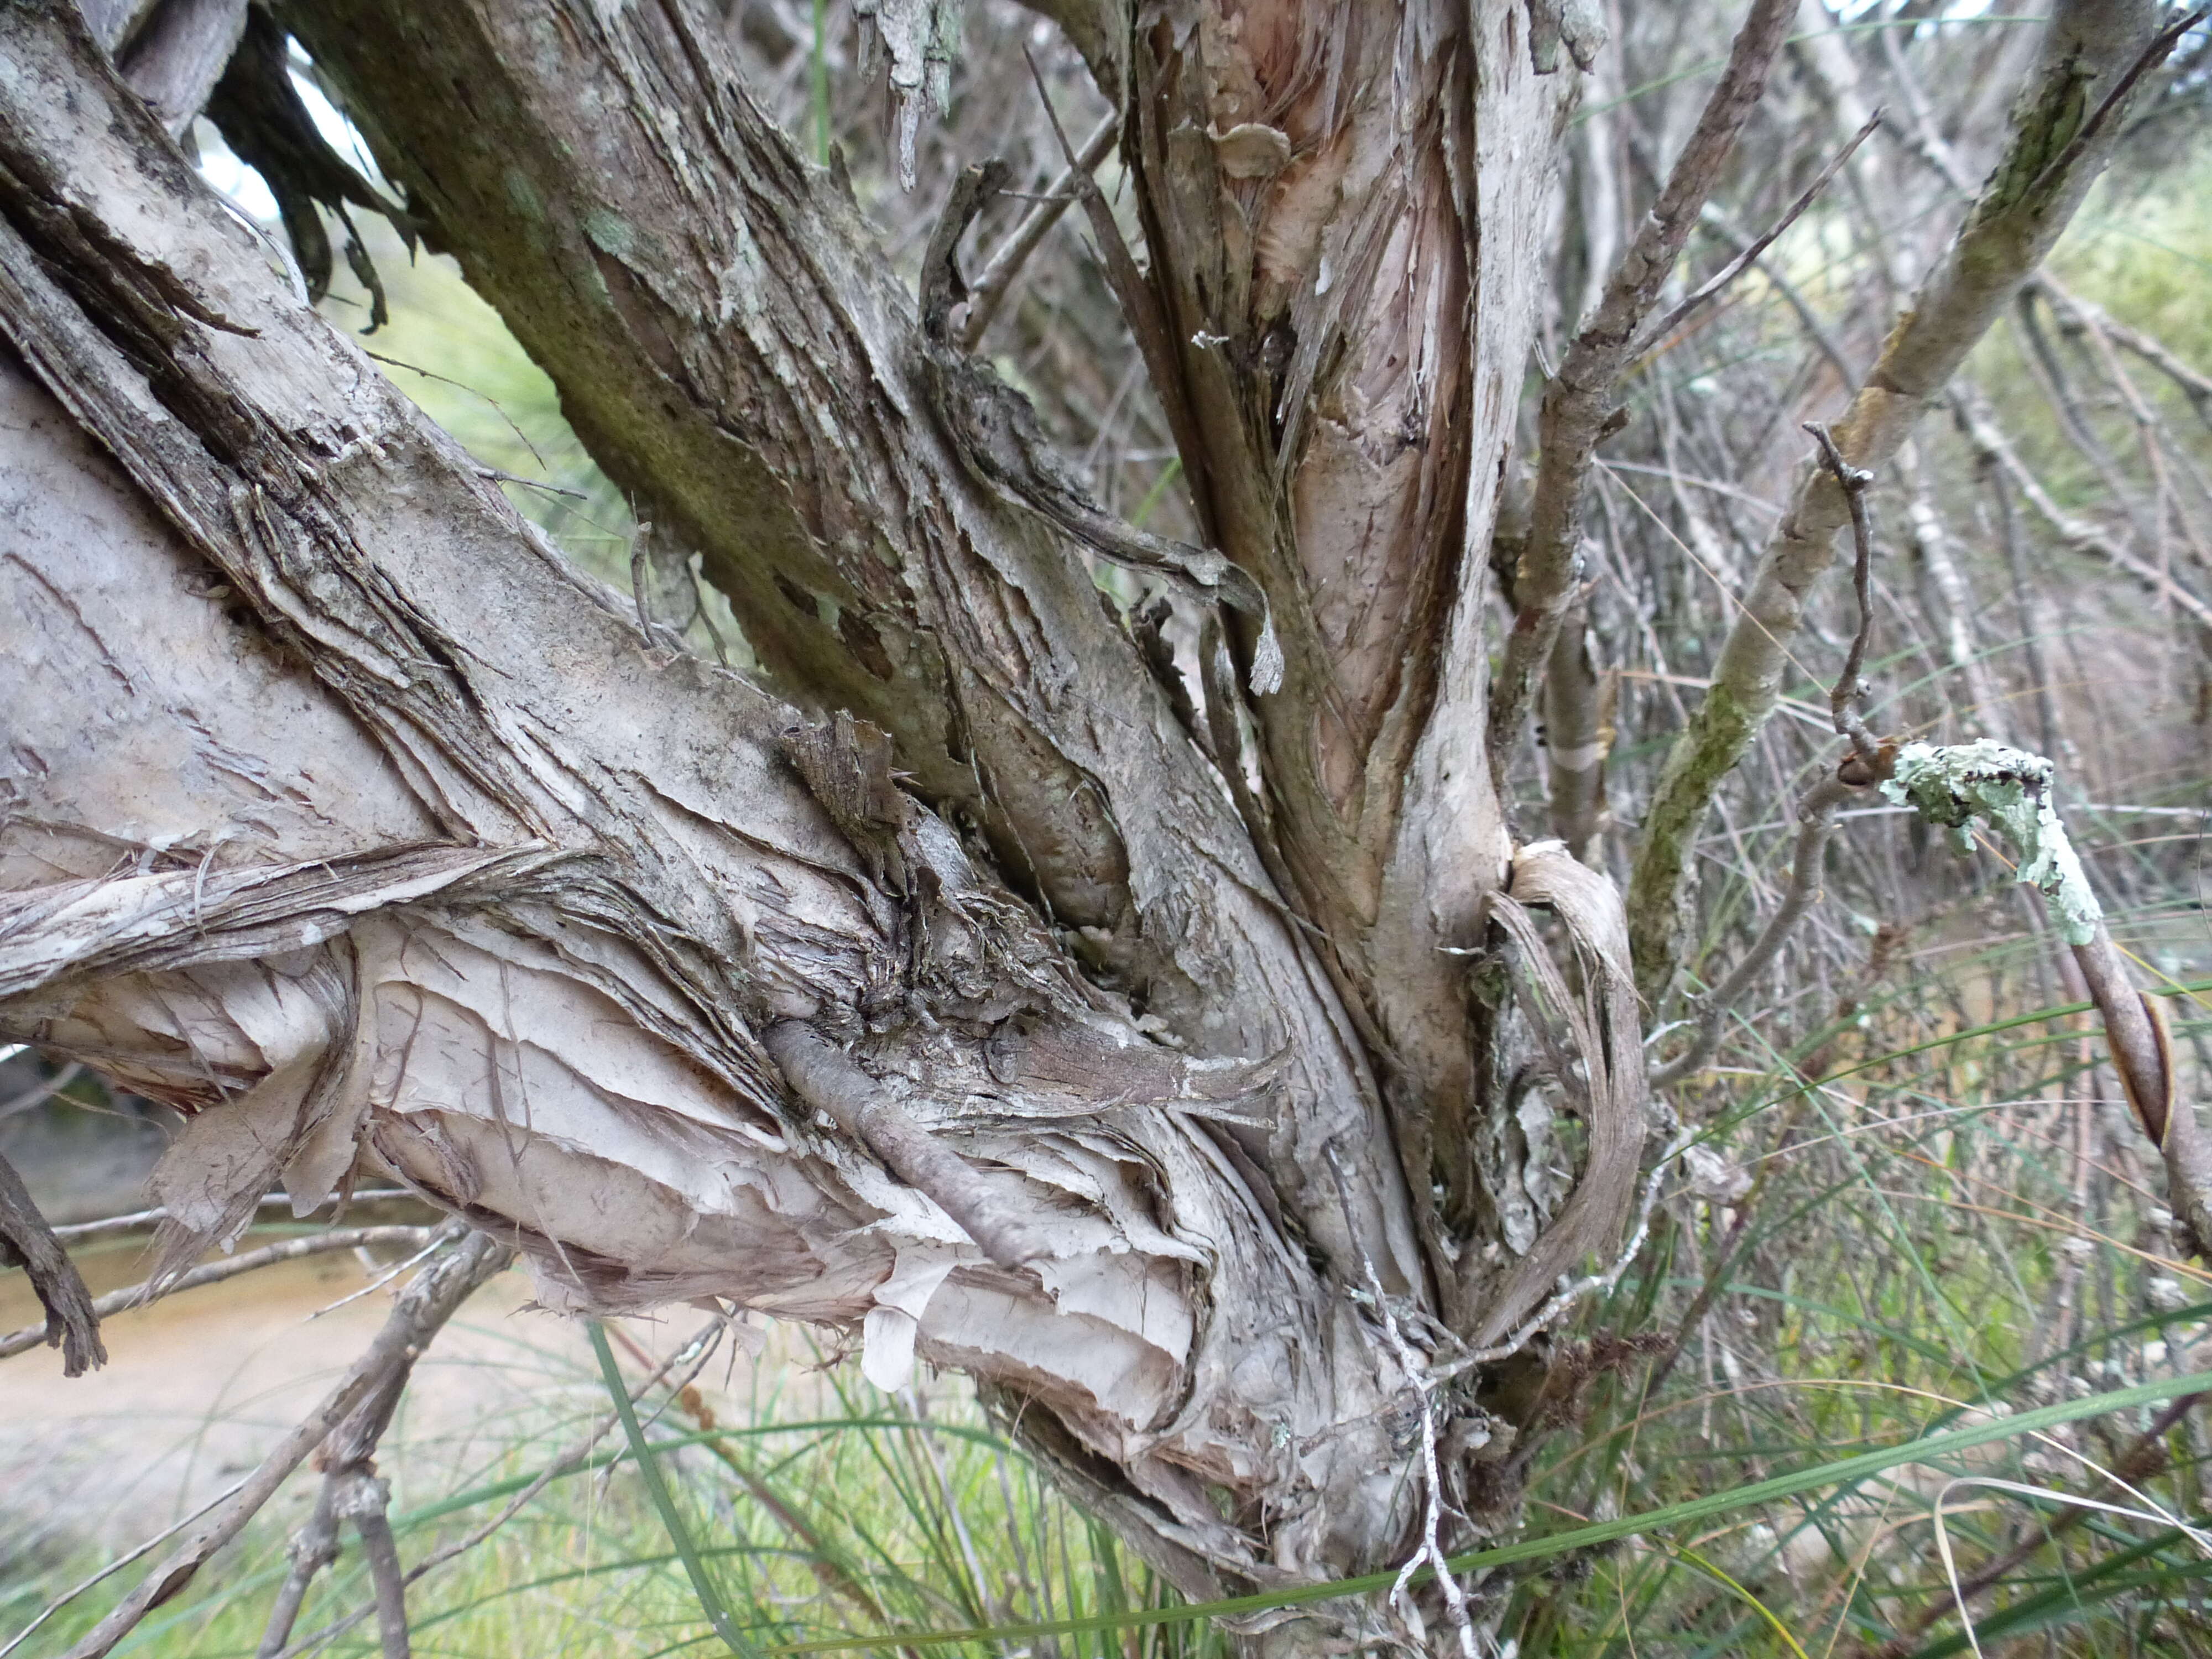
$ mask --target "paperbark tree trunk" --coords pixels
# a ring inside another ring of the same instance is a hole
[[[1563,0],[1198,0],[1051,7],[1115,108],[1144,266],[1097,197],[1085,209],[1176,451],[1200,548],[1116,522],[1048,450],[1029,406],[963,348],[962,237],[1000,173],[962,177],[909,296],[836,167],[814,167],[749,97],[714,21],[684,0],[320,0],[314,5],[0,3],[0,581],[14,629],[0,680],[0,1036],[84,1061],[188,1119],[156,1176],[172,1264],[237,1232],[272,1185],[305,1212],[368,1170],[394,1177],[526,1254],[548,1305],[609,1313],[696,1297],[849,1333],[884,1387],[921,1361],[962,1370],[1060,1482],[1194,1596],[1316,1582],[1466,1542],[1504,1518],[1562,1278],[1618,1255],[1647,1153],[1647,1103],[1628,920],[1610,883],[1555,842],[1516,844],[1496,789],[1544,637],[1489,720],[1488,545],[1540,307],[1553,177],[1589,32]],[[576,434],[665,542],[726,595],[759,672],[717,669],[560,556],[301,295],[331,264],[313,202],[381,211],[459,265],[553,381]],[[1896,342],[1942,337],[1844,430],[1893,443],[2079,202],[2149,15],[2142,0],[2068,0],[2011,154]],[[1741,628],[1650,814],[1639,869],[1639,964],[1656,997],[1671,965],[1690,834],[1765,714],[1779,658]],[[1596,674],[1577,633],[1549,690],[1563,829],[1586,842],[1598,812]],[[234,145],[276,185],[298,263],[211,196],[172,139],[207,99]],[[1758,7],[1737,55],[1669,222],[1691,222],[1776,51],[1779,11]],[[1786,635],[1840,521],[1813,474],[1757,580]],[[397,204],[321,152],[291,87],[289,29],[368,140]],[[906,133],[948,20],[921,3],[878,9]],[[1094,561],[1132,565],[1187,616],[1201,660],[1179,671],[1158,621],[1101,601]],[[1429,1637],[1409,1601],[1302,1615],[1285,1645]],[[1614,281],[1625,343],[1680,247],[1671,234]],[[1620,362],[1583,386],[1589,458]],[[1564,534],[1545,603],[1572,602]],[[1577,1168],[1553,1133],[1563,1112],[1583,1121]]]
[[[305,1209],[374,1166],[526,1251],[550,1304],[613,1312],[698,1297],[857,1334],[869,1376],[892,1386],[917,1358],[969,1371],[1067,1486],[1194,1595],[1315,1579],[1401,1559],[1426,1501],[1404,1472],[1426,1414],[1456,1504],[1517,1429],[1475,1402],[1478,1369],[1424,1392],[1413,1373],[1510,1335],[1577,1261],[1616,1245],[1644,1138],[1640,1076],[1611,890],[1512,848],[1482,756],[1483,543],[1534,321],[1542,214],[1571,76],[1535,73],[1517,7],[1333,5],[1113,23],[1103,82],[1128,87],[1124,141],[1140,181],[1158,358],[1200,522],[1262,592],[1289,673],[1266,696],[1255,616],[1201,672],[1206,735],[1192,730],[1088,574],[1102,543],[997,384],[933,328],[928,271],[918,311],[835,177],[801,161],[683,5],[333,4],[288,19],[363,126],[424,238],[451,252],[555,380],[578,434],[656,525],[703,556],[763,665],[752,681],[675,651],[521,521],[489,477],[302,302],[273,250],[214,198],[68,7],[0,8],[0,571],[17,641],[1,664],[0,1036],[81,1058],[189,1118],[156,1178],[179,1257],[236,1231],[272,1183]],[[1559,906],[1581,955],[1580,1019],[1592,1152],[1572,1199],[1532,1170],[1548,1153],[1489,1082],[1510,992],[1470,997],[1458,951],[1479,950],[1513,879],[1523,901]],[[1180,603],[1228,576],[1177,550]],[[1418,1346],[1384,1340],[1377,1295]]]

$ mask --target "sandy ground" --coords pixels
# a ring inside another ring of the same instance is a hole
[[[0,1574],[91,1545],[110,1551],[135,1545],[237,1480],[332,1384],[380,1327],[397,1284],[344,1302],[371,1281],[367,1263],[336,1252],[264,1269],[112,1317],[103,1327],[110,1364],[82,1378],[64,1379],[58,1352],[41,1347],[0,1363]],[[512,1269],[482,1289],[422,1361],[380,1460],[404,1510],[413,1483],[422,1498],[446,1490],[454,1471],[482,1466],[527,1422],[602,1412],[606,1395],[581,1324],[530,1309],[531,1279]],[[718,1359],[702,1380],[720,1412],[743,1414],[761,1377],[741,1357],[733,1370]],[[137,1280],[145,1264],[136,1243],[80,1258],[94,1294]],[[632,1338],[657,1356],[681,1344],[706,1316],[678,1307],[663,1322],[625,1322]],[[42,1317],[21,1273],[0,1273],[0,1329],[13,1329]],[[277,1504],[305,1508],[313,1483],[295,1476]]]

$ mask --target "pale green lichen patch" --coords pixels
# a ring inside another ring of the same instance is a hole
[[[1892,777],[1880,787],[1891,801],[1911,807],[1929,822],[1948,830],[1954,846],[1962,853],[1972,849],[1967,827],[1978,817],[2010,840],[2021,854],[2016,879],[2042,891],[2069,944],[2087,944],[2094,934],[2102,913],[2051,801],[2054,770],[2048,759],[1984,738],[1967,744],[1940,746],[1909,743],[1898,752]]]
[[[587,210],[583,219],[584,228],[595,246],[611,257],[628,261],[635,250],[636,237],[632,227],[618,215],[602,206],[594,205]]]

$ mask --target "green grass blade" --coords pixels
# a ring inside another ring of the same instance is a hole
[[[1656,1510],[1522,1542],[1471,1552],[1449,1560],[1453,1572],[1465,1573],[1558,1555],[1866,1478],[1886,1470],[2075,1421],[2212,1389],[2212,1372],[2202,1372],[2071,1401],[1820,1465]],[[1388,1588],[1397,1580],[1395,1571],[1176,1607],[1139,1610],[1054,1621],[781,1644],[764,1650],[771,1656],[1035,1638],[1251,1613],[1316,1603]]]
[[[750,1659],[750,1650],[738,1638],[733,1623],[711,1577],[644,1437],[626,1387],[600,1322],[592,1320],[587,1328],[609,1392],[648,1492],[710,1624],[732,1654]]]

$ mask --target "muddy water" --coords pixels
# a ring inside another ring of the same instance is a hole
[[[360,1295],[380,1273],[351,1254],[337,1252],[266,1268],[115,1316],[103,1325],[109,1364],[82,1378],[64,1379],[58,1352],[41,1347],[0,1363],[0,1581],[91,1544],[106,1551],[134,1546],[235,1482],[307,1411],[361,1352],[386,1318],[399,1281]],[[459,1472],[483,1466],[528,1425],[604,1411],[605,1395],[581,1324],[532,1309],[529,1276],[511,1269],[480,1290],[422,1360],[380,1460],[400,1508],[449,1490]],[[134,1282],[144,1273],[143,1239],[87,1248],[79,1263],[94,1295]],[[624,1321],[623,1328],[656,1358],[684,1341],[705,1316],[678,1308],[664,1322]],[[43,1315],[21,1273],[0,1273],[0,1330],[39,1322]],[[733,1371],[717,1360],[708,1378],[724,1414],[747,1411],[757,1379],[741,1358]],[[310,1502],[313,1481],[295,1476],[276,1504],[281,1515]]]

